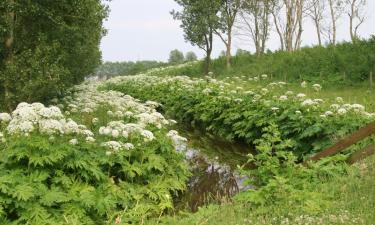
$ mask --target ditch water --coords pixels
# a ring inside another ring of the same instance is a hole
[[[246,177],[240,174],[236,171],[237,165],[243,165],[247,161],[246,154],[250,152],[248,146],[240,144],[236,144],[218,140],[205,134],[192,131],[187,132],[180,130],[180,134],[188,139],[187,143],[178,145],[177,150],[185,153],[193,175],[189,181],[188,186],[188,190],[176,199],[175,205],[179,209],[187,209],[193,212],[197,211],[199,207],[211,203],[219,203],[227,200],[239,192],[249,189],[254,187],[245,184]]]

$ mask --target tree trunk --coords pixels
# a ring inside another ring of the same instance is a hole
[[[210,73],[211,65],[211,50],[209,50],[206,52],[205,65],[205,74],[208,75],[209,71]]]
[[[353,25],[355,17],[355,9],[356,11],[355,6],[356,0],[352,0],[352,2],[350,4],[349,22],[350,28],[349,26],[350,30],[350,33],[351,39],[353,43],[355,42],[357,37],[356,36],[355,32],[354,31]]]
[[[231,67],[231,53],[232,37],[232,29],[230,28],[228,32],[228,39],[226,45],[226,65],[227,69],[230,69]]]
[[[329,0],[330,7],[330,11],[332,23],[332,44],[335,45],[336,45],[336,21],[335,12],[333,4],[334,4],[333,0]]]
[[[4,42],[5,49],[5,53],[4,62],[5,68],[8,68],[12,66],[13,62],[13,56],[14,36],[14,25],[15,15],[14,11],[10,11],[7,16],[8,24],[7,36],[5,38],[5,44]],[[11,98],[10,83],[10,78],[8,77],[4,73],[4,82],[3,86],[4,90],[4,103],[6,107],[9,112],[12,108]],[[12,7],[14,4],[14,0],[9,0],[9,3]]]
[[[277,20],[277,16],[274,12],[272,13],[274,20],[274,22],[276,29],[277,32],[279,37],[281,50],[284,51],[284,40],[282,32],[278,24]]]
[[[206,51],[205,68],[205,73],[207,76],[211,69],[211,55],[213,47],[213,31],[212,28],[209,35],[206,39]]]
[[[320,46],[322,46],[321,32],[320,25],[319,21],[315,19],[314,21],[315,23],[316,29],[318,40],[319,47]]]
[[[296,37],[295,38],[295,46],[294,50],[300,49],[301,44],[302,40],[303,26],[303,13],[304,1],[302,0],[298,0],[296,4],[296,9],[294,10],[297,10],[296,17],[297,22],[298,20],[298,32]]]

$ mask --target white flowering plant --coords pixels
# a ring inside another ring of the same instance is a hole
[[[0,223],[63,224],[69,223],[90,224],[110,224],[120,221],[124,223],[138,223],[146,218],[160,215],[173,209],[173,197],[186,188],[186,182],[190,174],[183,155],[175,150],[174,138],[179,134],[171,135],[169,131],[170,122],[154,109],[159,106],[154,102],[143,103],[131,97],[118,92],[97,92],[95,84],[84,84],[74,88],[61,102],[58,107],[54,106],[47,107],[39,103],[22,103],[10,114],[0,113],[0,151],[3,155],[0,159]]]
[[[262,137],[262,129],[271,123],[278,124],[282,139],[292,139],[294,144],[288,148],[295,153],[300,160],[324,149],[340,138],[350,133],[375,119],[375,113],[367,112],[364,106],[357,104],[349,104],[341,101],[308,97],[308,93],[298,93],[288,90],[288,84],[284,82],[261,83],[257,82],[251,89],[234,87],[227,79],[222,80],[191,78],[185,76],[169,77],[163,77],[139,75],[133,76],[120,77],[109,80],[100,88],[104,90],[114,90],[129,94],[144,100],[149,99],[161,102],[164,112],[180,122],[209,132],[222,138],[244,142],[254,145],[254,141]],[[317,89],[321,90],[321,85],[315,84],[310,87],[312,91]]]

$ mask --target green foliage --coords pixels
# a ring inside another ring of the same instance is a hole
[[[310,47],[305,47],[300,50],[293,52],[278,51],[274,52],[269,51],[263,55],[258,56],[239,49],[237,55],[232,58],[232,69],[228,70],[226,68],[225,58],[222,57],[212,61],[212,71],[217,75],[224,77],[242,76],[251,77],[257,76],[263,74],[268,74],[279,80],[285,80],[290,81],[303,80],[324,83],[322,82],[332,83],[353,84],[367,80],[371,71],[375,72],[375,36],[367,40],[363,40],[353,43],[341,43],[334,46],[318,47],[320,46]],[[177,68],[173,70],[169,70],[163,75],[176,75],[201,76],[205,73],[203,67],[197,64],[194,69],[188,71]]]
[[[99,65],[101,57],[99,46],[101,38],[104,33],[102,22],[107,15],[106,6],[99,0],[59,1],[52,4],[47,1],[17,1],[7,0],[0,3],[0,103],[8,111],[21,101],[45,101],[59,94],[67,87],[80,82]]]
[[[156,61],[140,61],[134,62],[128,61],[130,62],[106,62],[99,66],[92,75],[93,76],[98,76],[99,78],[106,77],[110,77],[128,75],[133,75],[145,72],[151,69],[166,66],[166,63],[164,63]]]
[[[263,225],[270,224],[315,224],[319,225],[334,224],[364,224],[372,225],[374,220],[375,192],[374,186],[375,182],[374,176],[375,158],[371,157],[353,166],[344,165],[339,158],[333,158],[305,167],[294,163],[295,157],[282,149],[290,144],[288,140],[281,140],[277,126],[273,124],[264,129],[264,139],[257,142],[258,155],[248,155],[249,163],[255,163],[257,167],[250,170],[245,166],[240,169],[251,179],[249,183],[257,185],[253,189],[245,191],[237,195],[233,201],[219,205],[210,205],[202,207],[197,213],[182,213],[169,217],[162,218],[161,221],[150,220],[145,224],[175,224],[179,225],[198,224],[220,225],[251,224]]]
[[[174,63],[174,65],[183,63],[185,61],[184,54],[182,52],[177,49],[170,51],[168,62],[173,65]]]
[[[326,208],[329,196],[325,196],[315,189],[315,185],[320,182],[322,178],[328,175],[322,172],[325,165],[321,163],[317,167],[316,165],[309,168],[297,163],[297,158],[290,152],[286,151],[292,144],[292,140],[282,140],[278,128],[275,124],[271,124],[264,128],[262,138],[255,141],[256,145],[257,153],[254,157],[250,153],[248,163],[254,164],[256,168],[251,170],[245,170],[242,168],[243,173],[250,178],[248,182],[257,188],[251,189],[236,196],[237,200],[254,204],[263,207],[273,205],[273,207],[286,207],[291,208],[298,207],[301,212],[308,213],[317,213]],[[334,177],[345,173],[345,166],[336,165],[335,172],[331,171]]]
[[[229,88],[225,90],[221,89],[222,83],[212,83],[201,80],[195,83],[187,78],[176,77],[176,79],[170,78],[169,82],[162,82],[164,78],[140,76],[133,79],[131,78],[122,82],[109,82],[105,85],[105,89],[116,90],[143,99],[151,99],[162,103],[166,114],[176,119],[182,123],[207,132],[231,141],[237,141],[255,145],[254,140],[262,138],[263,129],[272,123],[278,126],[282,139],[289,139],[294,142],[287,148],[294,152],[300,160],[322,150],[332,144],[335,140],[348,134],[368,123],[372,119],[365,116],[359,116],[355,113],[349,113],[344,116],[337,115],[328,117],[320,116],[330,109],[330,105],[325,105],[321,107],[302,107],[300,100],[282,101],[274,95],[282,95],[288,90],[284,88],[276,88],[266,94],[262,94],[262,86],[255,87],[250,94],[243,91],[237,91]],[[257,101],[257,97],[262,98]],[[350,150],[358,149],[358,147]]]
[[[186,53],[185,56],[185,61],[188,62],[192,62],[197,60],[198,59],[197,56],[194,52],[190,51]]]
[[[88,142],[83,135],[44,135],[35,130],[26,136],[8,134],[5,125],[0,120],[0,150],[1,154],[0,163],[0,224],[113,224],[118,220],[123,224],[134,224],[151,217],[156,217],[173,210],[173,198],[186,188],[186,182],[190,173],[184,160],[184,156],[176,151],[172,142],[167,136],[167,130],[154,127],[147,127],[155,134],[155,139],[146,143],[142,136],[133,134],[128,138],[122,138],[121,141],[134,143],[134,149],[120,151],[114,154],[108,154],[108,148],[100,144],[112,139],[99,134],[98,128],[106,124],[108,117],[106,113],[109,108],[104,106],[91,114],[71,113],[72,117],[93,129],[97,138],[95,142]],[[101,122],[94,125],[92,121],[93,117],[99,118]],[[73,138],[77,140],[77,144],[69,143]]]

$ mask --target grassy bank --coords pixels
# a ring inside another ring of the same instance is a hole
[[[264,74],[272,75],[276,79],[290,82],[306,80],[313,82],[351,85],[369,81],[370,72],[375,72],[375,38],[373,37],[368,40],[364,40],[353,43],[342,43],[332,47],[331,45],[323,47],[318,46],[312,47],[305,47],[292,53],[283,51],[268,52],[261,56],[257,56],[249,53],[243,53],[232,57],[232,67],[227,70],[224,56],[212,61],[212,72],[218,77],[222,78],[228,76],[244,76],[249,77]],[[204,75],[204,66],[202,62],[176,67],[171,67],[161,70],[157,70],[151,71],[150,75],[185,75],[193,77],[198,77]]]

